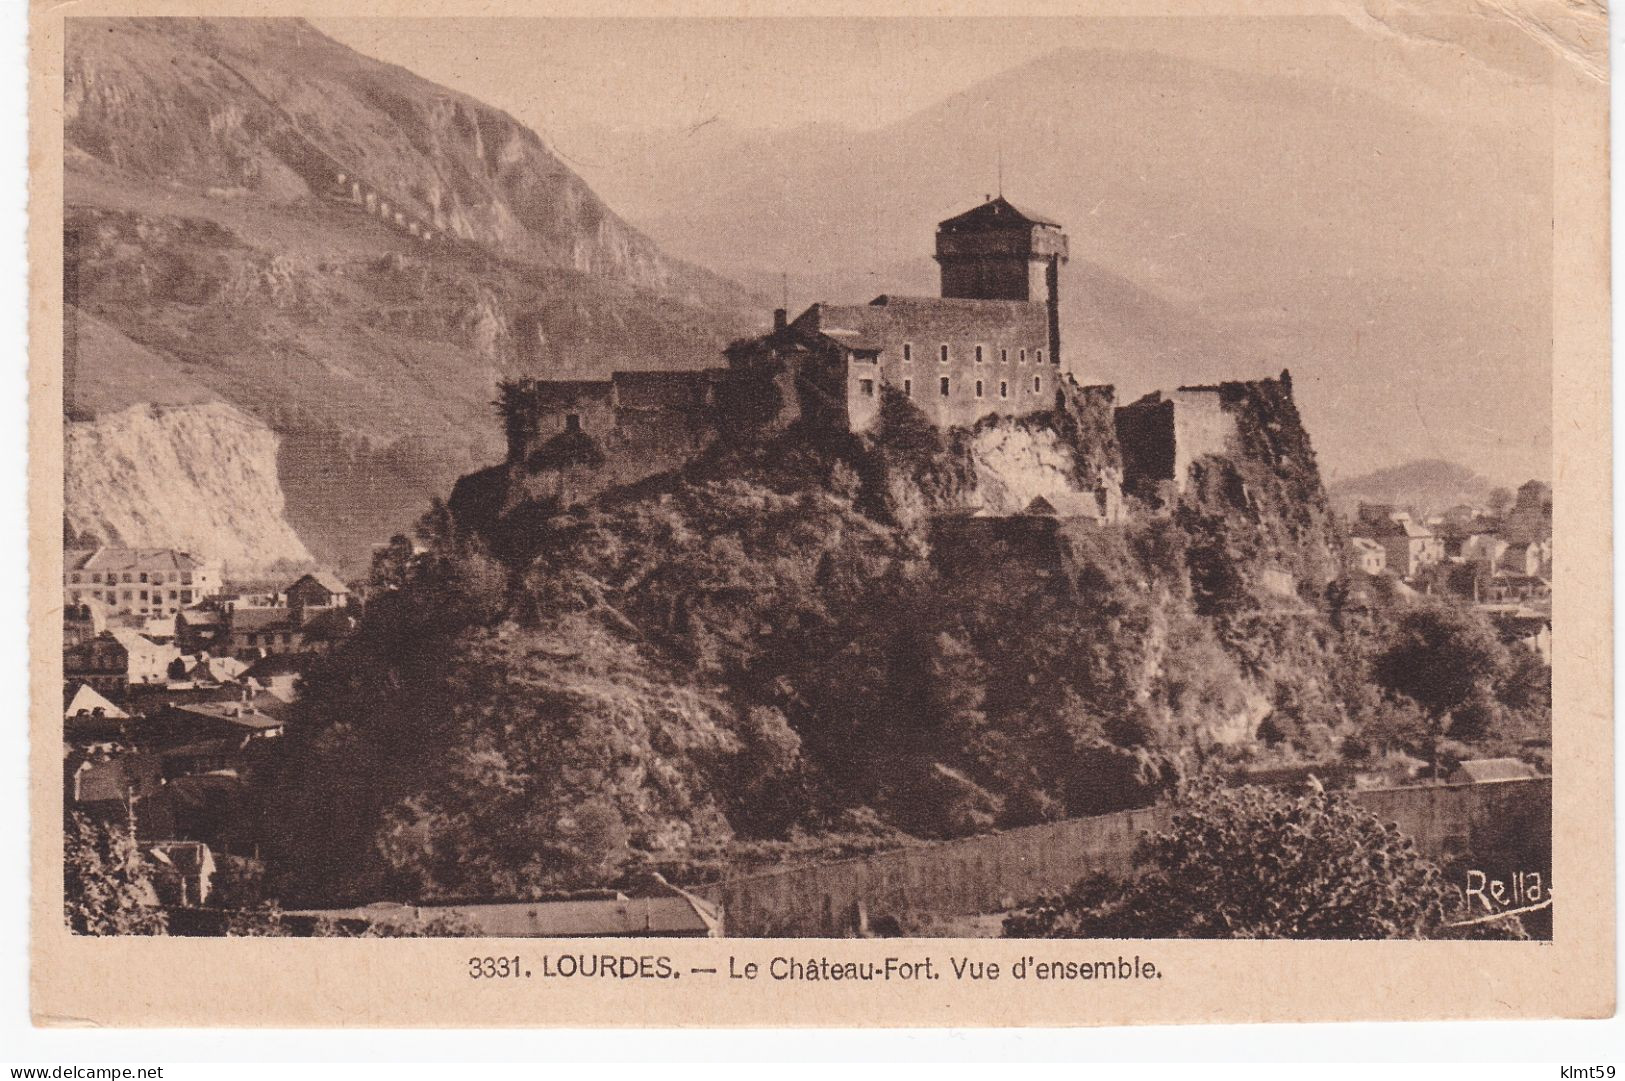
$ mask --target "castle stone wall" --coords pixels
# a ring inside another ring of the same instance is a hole
[[[869,917],[950,917],[997,912],[1043,893],[1065,889],[1090,872],[1133,873],[1133,853],[1142,836],[1167,827],[1167,809],[1154,807],[879,853],[871,856],[730,879],[694,891],[723,906],[728,934],[735,936],[830,937],[852,934],[860,908]],[[1358,803],[1413,838],[1422,854],[1442,864],[1485,862],[1479,869],[1493,876],[1517,870],[1539,871],[1550,885],[1551,781],[1544,778],[1524,781],[1357,791],[1348,794]]]
[[[1234,418],[1223,406],[1219,389],[1214,388],[1181,388],[1172,393],[1174,437],[1174,480],[1177,490],[1183,492],[1188,478],[1191,463],[1206,455],[1225,455],[1233,451],[1236,426]]]

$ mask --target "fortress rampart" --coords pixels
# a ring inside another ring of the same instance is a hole
[[[836,937],[853,934],[860,911],[869,921],[885,916],[911,920],[994,913],[1047,892],[1065,889],[1090,872],[1133,873],[1133,853],[1143,835],[1167,827],[1166,808],[1154,807],[891,851],[870,856],[729,879],[694,891],[724,907],[726,932],[733,936]],[[1349,793],[1357,803],[1410,836],[1424,855],[1442,865],[1479,859],[1485,872],[1540,871],[1550,884],[1551,780],[1534,780],[1357,791]]]

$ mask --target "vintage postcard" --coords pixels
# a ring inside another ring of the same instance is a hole
[[[805,5],[87,3],[37,5],[31,36],[32,1012],[39,1025],[1008,1025],[1607,1016],[1615,1008],[1606,13],[1582,3],[1119,4],[1090,11],[896,4],[881,18]]]

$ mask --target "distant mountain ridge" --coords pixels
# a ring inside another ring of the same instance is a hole
[[[1436,459],[1411,462],[1336,482],[1328,486],[1328,498],[1338,511],[1349,515],[1357,512],[1359,502],[1385,503],[1410,508],[1422,514],[1438,513],[1458,504],[1483,506],[1494,485],[1490,480],[1459,464]]]

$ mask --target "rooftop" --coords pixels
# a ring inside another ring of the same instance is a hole
[[[267,696],[262,695],[247,704],[238,701],[200,702],[170,706],[176,712],[198,718],[213,721],[223,721],[242,728],[252,730],[265,730],[282,727],[285,723],[284,718],[263,711],[260,707],[268,705]],[[275,699],[276,707],[284,705],[280,699]]]
[[[65,708],[64,718],[72,718],[82,713],[92,715],[100,710],[103,717],[110,719],[128,719],[129,715],[87,684],[79,683],[69,699]]]
[[[309,580],[322,587],[331,593],[348,594],[349,586],[333,572],[324,568],[303,575],[288,587],[289,590],[303,582]]]
[[[1048,314],[1043,304],[1020,301],[903,296],[885,294],[864,305],[815,304],[795,320],[796,328],[821,334],[849,350],[875,353],[911,340],[922,353],[935,349],[940,342],[961,340],[973,334],[985,338],[989,348],[1001,345],[1045,348],[1048,343]]]
[[[1001,194],[962,213],[940,222],[938,227],[949,232],[987,228],[1003,228],[1033,226],[1046,226],[1059,228],[1060,224],[1052,216],[1021,208],[1010,202]]]
[[[165,548],[140,548],[102,547],[91,552],[76,565],[70,564],[68,570],[114,571],[153,571],[193,571],[204,569],[208,564],[187,552]]]
[[[1452,775],[1474,783],[1496,781],[1532,779],[1538,775],[1532,766],[1520,760],[1511,758],[1470,760],[1461,762]]]

